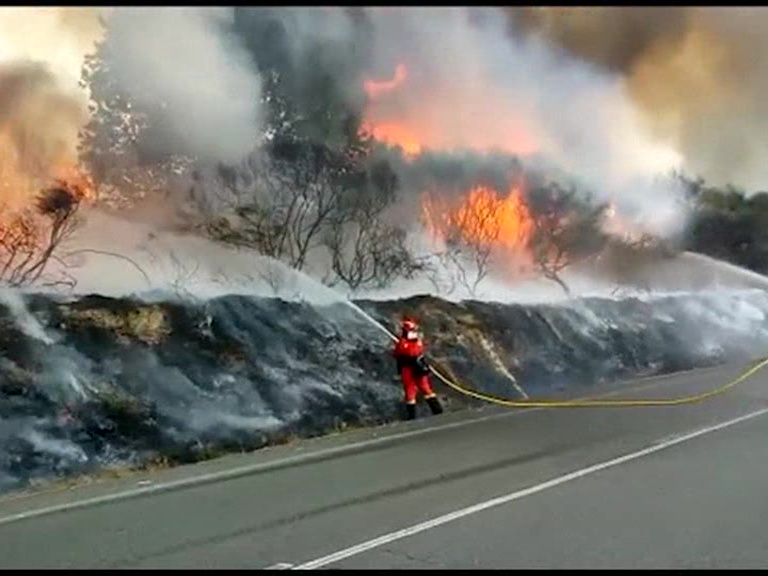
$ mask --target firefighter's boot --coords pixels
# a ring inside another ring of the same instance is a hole
[[[443,413],[443,409],[437,397],[426,398],[426,401],[433,415],[438,415]]]
[[[406,403],[406,420],[414,420],[416,417],[416,406],[417,405],[408,403],[407,405]]]

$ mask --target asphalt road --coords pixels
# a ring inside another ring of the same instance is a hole
[[[195,465],[65,490],[6,497],[0,500],[0,568],[339,568],[763,568],[768,566],[768,441],[768,367],[726,394],[701,403],[676,407],[505,410],[491,409],[443,416],[371,430],[355,432]],[[744,370],[745,366],[729,366],[620,385],[622,397],[686,396],[723,384]]]

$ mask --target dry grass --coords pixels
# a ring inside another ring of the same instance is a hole
[[[62,312],[68,322],[83,326],[88,325],[100,328],[114,332],[123,343],[132,340],[138,340],[148,344],[157,344],[163,341],[171,332],[170,322],[167,313],[159,306],[152,305],[139,307],[126,311],[115,311],[104,309],[98,309],[77,310],[67,307],[63,307]]]

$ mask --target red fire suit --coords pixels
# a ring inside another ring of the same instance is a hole
[[[417,362],[418,358],[423,356],[425,349],[423,342],[420,338],[410,340],[401,335],[395,345],[393,353],[397,362],[404,390],[406,404],[416,405],[417,390],[421,392],[426,400],[437,396],[431,386],[428,373],[421,368]]]

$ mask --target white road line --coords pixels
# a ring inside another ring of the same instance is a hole
[[[67,511],[185,488],[231,479],[299,464],[341,455],[381,444],[394,443],[400,440],[471,425],[492,420],[539,412],[548,408],[530,408],[523,411],[511,411],[492,414],[476,418],[464,419],[457,422],[421,428],[370,439],[284,458],[269,462],[261,462],[177,480],[166,482],[72,502],[29,510],[0,518],[0,525],[2,525],[59,512]],[[637,379],[638,385],[613,390],[601,394],[586,396],[582,398],[598,398],[639,391],[645,389],[668,384],[670,379],[700,369],[693,369],[688,371]],[[711,369],[722,369],[723,365]],[[34,498],[34,494],[24,496]],[[702,372],[710,370],[706,368]]]
[[[525,489],[470,506],[413,526],[393,532],[305,563],[294,566],[292,570],[310,570],[320,568],[363,553],[384,545],[480,512],[512,502],[548,489],[648,455],[687,441],[734,425],[739,423],[768,413],[768,407],[688,434],[670,439],[662,443],[656,443],[644,449],[578,470]]]
[[[293,565],[289,563],[277,563],[275,564],[262,569],[267,570],[285,570],[290,569],[294,566]]]

